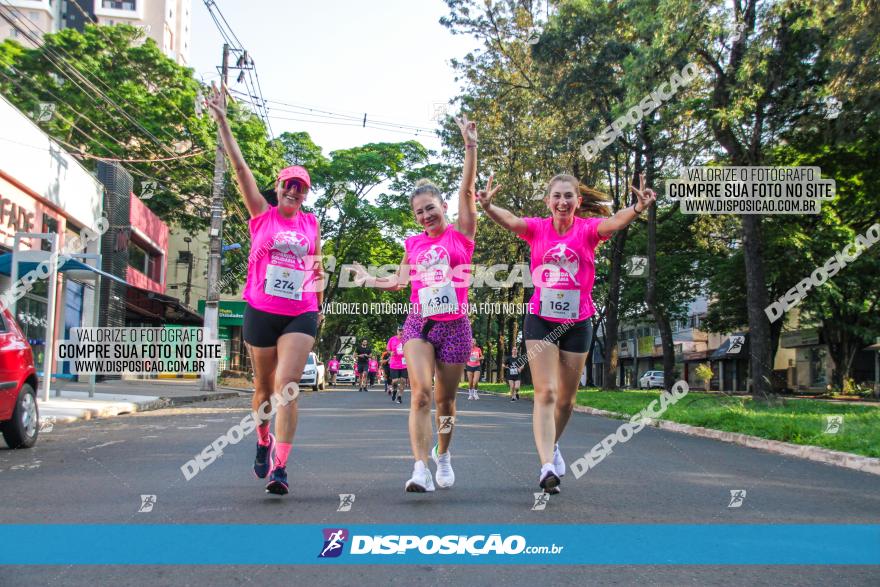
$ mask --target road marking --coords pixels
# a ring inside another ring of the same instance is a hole
[[[125,442],[125,440],[118,440],[116,441],[111,441],[94,446],[83,449],[83,450],[88,451],[108,446]]]

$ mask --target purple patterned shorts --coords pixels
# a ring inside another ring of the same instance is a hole
[[[450,321],[430,321],[416,314],[409,314],[404,324],[402,340],[405,345],[409,340],[423,338],[434,346],[436,361],[448,364],[464,364],[469,358],[471,349],[472,333],[471,327],[468,317],[464,316]],[[426,329],[428,331],[426,337],[422,334]]]

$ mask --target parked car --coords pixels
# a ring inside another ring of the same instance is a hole
[[[318,360],[316,353],[310,351],[305,365],[300,383],[301,387],[311,386],[314,391],[323,390],[325,386],[325,370],[324,363]]]
[[[355,386],[356,382],[355,365],[350,361],[341,361],[340,364],[336,379],[337,384],[349,383]]]
[[[39,411],[36,398],[38,383],[32,351],[27,339],[16,323],[10,311],[4,308],[0,316],[0,429],[7,445],[11,448],[30,448],[36,443],[39,432]]]
[[[663,371],[657,370],[646,371],[639,380],[639,387],[650,389],[655,387],[664,388],[664,376]]]

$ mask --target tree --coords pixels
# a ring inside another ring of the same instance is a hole
[[[215,136],[211,121],[196,114],[196,101],[203,88],[189,70],[164,55],[157,45],[136,27],[87,25],[82,33],[72,28],[46,35],[35,49],[24,48],[12,39],[0,43],[0,91],[21,110],[32,114],[42,101],[55,104],[53,118],[40,124],[46,132],[82,159],[85,166],[93,168],[98,158],[120,159],[136,179],[135,191],[142,194],[151,181],[153,197],[145,203],[164,220],[194,231],[207,226],[212,177]],[[270,181],[281,162],[280,151],[267,141],[264,123],[239,104],[230,104],[230,119],[246,159],[260,181]],[[246,219],[240,208],[240,198],[227,180],[227,233],[237,241],[247,234]]]
[[[357,262],[369,267],[397,266],[403,255],[402,239],[418,228],[412,214],[408,196],[418,178],[427,177],[433,181],[446,193],[452,192],[444,166],[430,163],[430,152],[415,140],[398,143],[373,143],[332,152],[327,157],[307,133],[284,133],[278,138],[287,163],[304,165],[309,171],[312,182],[309,209],[317,216],[321,229],[323,255],[333,259],[326,267],[332,276],[324,292],[324,302],[357,305],[386,302],[400,304],[408,303],[406,292],[386,292],[369,288],[339,286],[347,279],[339,270],[346,265]],[[319,337],[319,349],[323,354],[336,353],[340,336],[348,335],[377,340],[388,339],[402,320],[402,316],[389,313],[344,315],[332,314],[327,315]]]

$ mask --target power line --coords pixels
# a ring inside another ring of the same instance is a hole
[[[107,131],[89,117],[43,86],[42,91],[49,95],[59,103],[67,107],[75,114],[88,122],[95,128],[121,147],[124,151],[129,148],[116,137]],[[58,112],[58,117],[92,142],[110,150],[105,143],[100,141]],[[32,90],[24,86],[17,80],[10,77],[0,69],[0,74],[10,82],[40,101],[40,97]],[[134,168],[128,168],[129,173],[154,181],[158,184],[163,185],[167,183],[156,177],[144,173]],[[68,149],[75,154],[88,156],[80,148],[54,136],[54,140]],[[173,190],[167,190],[182,198],[187,197]],[[153,160],[152,162],[161,163],[167,170],[167,162]],[[241,222],[246,225],[246,220],[240,216],[240,212],[236,211]],[[242,224],[232,224],[237,228]],[[97,160],[103,158],[91,156]],[[188,197],[196,196],[199,194],[192,194]],[[22,73],[17,71],[13,69],[14,73]],[[92,101],[97,104],[96,100]]]
[[[257,114],[263,119],[269,134],[269,139],[274,139],[274,133],[263,98],[257,70],[252,58],[239,39],[214,0],[204,0],[205,5],[217,29],[226,43],[233,51],[241,53],[238,65],[239,69],[247,70],[247,77],[243,79],[248,92],[254,94],[259,93],[263,108],[257,105]],[[257,80],[251,79],[251,70],[254,74]],[[218,17],[223,20],[224,26],[219,22]]]
[[[270,107],[274,110],[283,111],[303,115],[307,113],[318,113],[308,115],[315,116],[324,115],[325,117],[345,120],[356,121],[362,125],[363,115],[354,115],[324,110],[314,107],[289,103],[278,100],[269,99],[264,101],[273,104],[278,104],[295,110],[286,110],[282,108]],[[372,124],[391,127],[416,130],[427,133],[432,133],[436,131],[436,128],[430,128],[400,123],[368,118],[368,124]],[[249,96],[237,90],[232,90],[233,92],[244,95],[249,98],[254,99],[258,96]]]
[[[345,118],[335,118],[324,115],[269,107],[269,116],[274,119],[280,120],[337,126],[346,126],[366,128],[410,136],[430,138],[437,139],[436,130],[424,130],[420,129],[408,130],[398,130],[393,127],[374,126],[372,121],[363,122],[363,117],[357,119]],[[276,114],[271,114],[274,112],[287,113],[302,116],[313,117],[304,119],[287,117]],[[240,98],[243,101],[256,106],[253,102]],[[233,90],[237,93],[243,95],[243,93]],[[256,96],[251,96],[252,100]]]
[[[259,94],[265,109],[266,107],[266,103],[264,98],[259,76],[258,71],[255,66],[254,70],[254,74],[256,81]],[[270,134],[271,138],[275,138],[274,132],[269,121],[268,110],[266,110],[266,119]]]
[[[44,51],[40,54],[86,96],[94,102],[92,103],[98,104],[97,100],[90,97],[90,92],[86,90],[74,79],[69,74],[59,63],[59,61],[65,65],[74,73],[76,77],[89,87],[99,96],[116,108],[126,119],[147,135],[155,143],[167,153],[174,155],[167,147],[158,140],[159,139],[132,117],[120,106],[108,96],[96,87],[78,70],[63,58],[34,36],[36,35],[29,25],[27,30],[25,30],[0,11],[0,15],[14,27],[25,35],[25,37],[37,47]],[[89,119],[93,126],[114,140],[127,150],[127,146],[124,145],[109,133]],[[208,178],[204,171],[196,167],[186,166],[202,176],[203,180],[207,180]],[[47,33],[26,16],[24,17],[32,24],[34,28],[43,35]],[[248,222],[238,213],[238,220],[245,224]],[[109,86],[98,77],[94,78],[109,89]],[[58,48],[70,58],[73,59],[63,48]],[[13,7],[6,5],[7,8],[12,8],[18,14],[22,13]],[[166,129],[163,129],[170,138],[175,139]],[[77,111],[65,102],[61,101],[75,112]],[[99,142],[92,137],[87,135],[92,141]],[[25,24],[20,18],[16,17],[16,20]],[[194,197],[198,196],[206,198],[197,194],[190,194]],[[168,172],[167,164],[162,163]],[[233,224],[237,228],[241,225]],[[156,160],[157,164],[163,161]]]
[[[78,70],[41,41],[30,28],[26,31],[0,10],[0,16],[18,30],[25,34],[30,42],[42,49],[41,55],[50,63],[55,66],[57,70],[75,86],[86,95],[93,92],[103,99],[121,113],[123,117],[140,130],[170,156],[176,154],[169,149],[151,132],[144,127],[117,103],[99,89]],[[45,35],[45,31],[36,26],[36,30]],[[20,14],[16,8],[6,5],[14,10]],[[87,86],[88,90],[80,84]],[[67,69],[61,65],[65,65]]]
[[[175,110],[181,115],[183,121],[186,122],[188,115],[181,110],[173,100],[163,97],[161,91],[157,91],[155,95],[163,99]],[[151,84],[142,71],[136,67],[132,67],[132,71],[139,75],[140,79],[144,82],[145,87],[149,87]],[[105,28],[97,23],[93,23],[95,29],[103,36],[105,40],[110,41]],[[91,20],[91,16],[85,12],[78,2],[72,2],[72,4],[87,20]],[[104,86],[108,91],[111,87],[98,77],[94,78]],[[124,52],[121,55],[129,65],[134,65]],[[166,135],[171,136],[167,130],[163,129]]]

